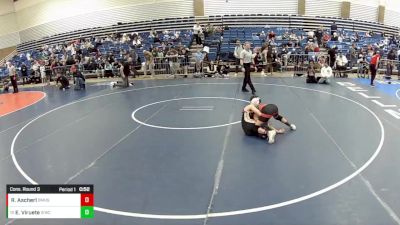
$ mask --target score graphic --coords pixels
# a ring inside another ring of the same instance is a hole
[[[6,214],[7,218],[17,219],[22,218],[28,218],[32,219],[39,218],[82,218],[86,219],[90,218],[94,218],[94,192],[93,185],[7,185],[6,208]]]

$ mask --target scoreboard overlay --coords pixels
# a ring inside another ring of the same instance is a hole
[[[7,185],[6,204],[6,217],[12,219],[28,218],[31,219],[55,218],[72,219],[83,219],[94,218],[94,189],[93,185]]]

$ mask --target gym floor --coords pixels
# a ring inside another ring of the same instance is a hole
[[[5,184],[95,184],[95,218],[86,220],[5,220],[5,210],[0,210],[0,224],[30,225],[79,224],[107,225],[158,224],[186,224],[237,225],[241,224],[324,225],[332,224],[400,225],[400,120],[395,117],[400,108],[399,84],[379,84],[374,88],[369,87],[366,79],[335,79],[331,85],[306,84],[302,78],[254,78],[253,82],[263,103],[277,103],[281,114],[297,125],[297,130],[278,135],[275,144],[270,145],[264,140],[245,136],[240,126],[241,112],[251,95],[240,91],[242,78],[230,79],[190,79],[137,81],[134,86],[127,89],[112,88],[106,83],[90,85],[85,91],[61,91],[53,87],[20,89],[21,93],[36,95],[35,99],[24,103],[27,107],[16,106],[0,112],[0,202],[5,203]],[[0,94],[1,107],[5,107],[8,97]],[[275,127],[288,128],[274,120]]]

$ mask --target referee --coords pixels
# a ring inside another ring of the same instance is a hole
[[[249,85],[252,91],[253,96],[254,95],[256,91],[252,83],[250,75],[250,67],[252,62],[253,64],[253,59],[251,50],[250,49],[250,43],[248,42],[246,42],[244,46],[244,50],[241,52],[240,57],[240,63],[242,67],[242,71],[244,72],[244,77],[242,89],[243,92],[249,92],[246,88],[247,84]]]

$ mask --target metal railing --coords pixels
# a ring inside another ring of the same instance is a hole
[[[169,57],[153,57],[151,61],[145,61],[140,64],[134,63],[130,64],[131,76],[137,76],[141,75],[150,76],[158,76],[163,75],[166,77],[175,76],[173,77],[182,76],[186,76],[191,75],[195,73],[195,61],[191,61],[190,58],[182,56],[167,58]],[[97,63],[92,69],[79,69],[84,75],[92,77],[109,77],[120,76],[119,71],[119,66],[113,65],[110,69],[105,69],[102,65]],[[58,69],[57,73],[68,74],[70,68],[63,66]],[[79,68],[87,68],[84,64]]]
[[[321,53],[312,53],[310,54],[291,54],[283,55],[282,57],[282,61],[284,70],[289,71],[293,70],[294,75],[300,76],[302,75],[306,75],[310,73],[317,73],[319,72],[321,67],[326,63],[331,64],[329,56],[325,54]]]
[[[194,73],[194,70],[195,62],[191,62],[189,58],[181,56],[176,56],[178,57],[155,57],[152,62],[145,61],[142,65],[141,69],[146,76],[148,71],[153,76],[157,75],[172,76],[176,77],[177,76],[186,76]]]

